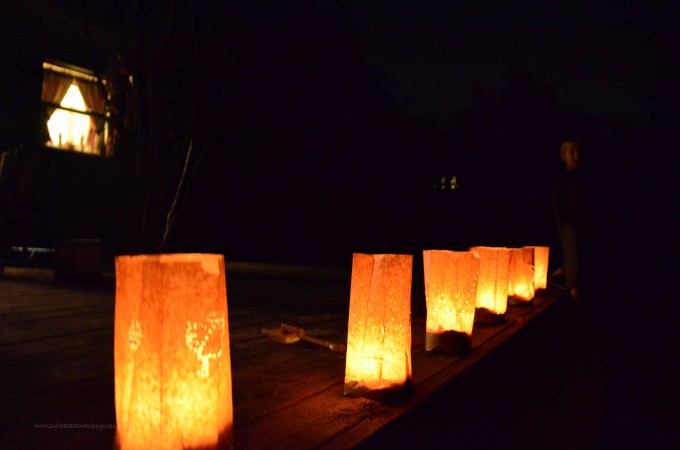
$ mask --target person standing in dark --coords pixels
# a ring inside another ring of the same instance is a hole
[[[580,237],[579,230],[583,217],[583,183],[580,168],[581,164],[580,145],[578,141],[570,139],[561,143],[560,154],[561,159],[565,164],[565,171],[558,176],[554,183],[552,193],[552,207],[557,229],[563,252],[563,265],[552,274],[556,276],[564,276],[566,289],[572,298],[577,299],[579,295],[579,251]]]

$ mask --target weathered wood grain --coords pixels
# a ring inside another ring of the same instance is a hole
[[[463,356],[432,354],[424,350],[425,319],[422,309],[415,311],[412,320],[412,351],[414,391],[400,402],[386,406],[368,399],[343,397],[345,355],[310,343],[280,344],[261,334],[261,328],[277,328],[282,322],[303,327],[310,335],[346,344],[349,282],[345,275],[299,276],[299,270],[259,279],[254,267],[247,266],[254,271],[242,277],[228,275],[229,322],[235,420],[235,448],[261,449],[278,448],[351,448],[436,393],[507,340],[554,302],[551,296],[537,298],[533,307],[510,307],[505,323],[493,326],[476,326],[473,332],[471,353]],[[114,283],[110,282],[88,286],[56,284],[46,273],[39,273],[34,280],[26,272],[10,273],[0,283],[0,430],[12,439],[16,448],[112,448],[115,420],[113,381],[113,327],[115,303]],[[108,425],[100,431],[88,429],[36,429],[35,424],[53,424]]]

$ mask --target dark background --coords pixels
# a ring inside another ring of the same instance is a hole
[[[678,344],[677,269],[679,214],[676,170],[680,95],[678,9],[674,1],[517,1],[505,4],[488,1],[433,2],[223,1],[219,6],[186,2],[34,1],[9,6],[0,17],[0,146],[4,151],[38,139],[41,61],[51,58],[104,72],[115,55],[124,55],[131,71],[152,92],[160,84],[142,75],[159,66],[167,84],[168,134],[192,112],[192,135],[204,153],[187,188],[169,250],[223,252],[227,260],[320,264],[350,267],[351,252],[419,253],[425,249],[464,249],[471,245],[550,245],[552,266],[561,260],[550,208],[551,182],[562,169],[558,147],[567,136],[581,139],[588,190],[589,224],[582,237],[583,298],[607,345],[604,418],[610,448],[655,448],[650,442],[678,443]],[[102,183],[87,195],[98,208],[69,208],[71,221],[94,227],[93,214],[103,208],[109,212],[98,216],[135,237],[140,224],[124,215],[137,200],[126,176],[120,184],[94,175]],[[170,10],[176,18],[190,18],[194,28],[180,32],[170,26],[168,46],[152,46],[161,29],[160,18]],[[440,189],[440,177],[458,177],[456,190]],[[123,238],[110,252],[135,251]],[[175,157],[168,147],[162,153],[171,168]],[[166,211],[170,200],[161,196],[157,208]],[[565,327],[566,339],[582,331]],[[66,213],[52,217],[63,222]]]
[[[179,215],[170,250],[223,252],[230,259],[347,265],[352,251],[417,253],[426,248],[464,249],[471,245],[550,245],[556,262],[560,256],[549,204],[551,182],[562,167],[558,154],[561,141],[570,136],[581,140],[590,183],[593,244],[607,249],[621,245],[642,245],[664,250],[660,240],[678,214],[671,179],[678,93],[676,31],[674,2],[513,2],[512,6],[486,2],[378,2],[286,1],[230,2],[202,7],[185,2],[97,2],[83,1],[43,1],[11,8],[3,26],[4,56],[1,142],[4,150],[36,138],[41,59],[52,58],[104,72],[115,55],[124,55],[133,74],[161,65],[174,90],[168,90],[168,101],[178,108],[195,109],[193,134],[206,152],[196,168]],[[171,33],[164,51],[145,46],[169,12],[192,19],[192,30]],[[440,190],[440,177],[457,177],[458,190]]]

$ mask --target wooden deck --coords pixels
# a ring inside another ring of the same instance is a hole
[[[554,303],[555,297],[546,293],[536,298],[533,307],[510,307],[504,325],[475,327],[471,354],[461,357],[432,354],[424,351],[425,326],[424,294],[416,276],[414,280],[412,328],[413,344],[412,352],[414,392],[401,402],[387,406],[367,399],[342,397],[345,356],[311,344],[279,344],[261,335],[261,328],[274,328],[284,322],[305,328],[309,334],[333,341],[346,342],[347,316],[350,282],[349,271],[227,263],[227,282],[233,382],[235,449],[325,448],[329,449],[352,448],[410,410],[416,408],[506,341]],[[54,283],[51,272],[8,268],[0,283],[0,426],[4,445],[13,442],[17,448],[66,448],[111,449],[115,431],[113,365],[114,282],[111,277],[97,284],[75,285]]]

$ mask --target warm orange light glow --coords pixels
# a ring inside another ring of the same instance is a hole
[[[87,139],[90,129],[91,121],[88,115],[82,114],[60,109],[56,109],[52,114],[47,122],[47,126],[52,144],[62,147],[70,147],[84,151],[87,143]],[[59,106],[85,112],[86,108],[84,99],[79,89],[76,84],[72,84],[68,89]]]
[[[547,284],[549,260],[549,246],[529,246],[533,249],[534,255],[533,261],[534,265],[534,286],[535,290],[543,289],[547,289]]]
[[[353,257],[348,328],[344,395],[371,397],[380,400],[407,389],[411,383],[411,336],[410,303],[412,268],[412,256],[388,254],[374,255],[354,253]]]
[[[423,251],[424,275],[427,311],[426,328],[426,351],[435,351],[453,354],[461,353],[469,349],[474,321],[476,293],[480,262],[480,258],[470,252],[457,252],[442,250]]]
[[[511,252],[508,248],[476,246],[469,249],[481,258],[476,303],[477,308],[486,310],[493,314],[502,315],[506,313],[507,308],[509,277],[509,272]]]
[[[230,355],[225,273],[223,256],[203,254],[121,256],[116,258],[116,294],[114,352],[115,374],[115,399],[117,424],[116,445],[122,449],[162,448],[167,449],[199,448],[231,448],[233,420]]]
[[[509,274],[508,293],[509,296],[518,299],[522,302],[527,302],[533,299],[535,293],[534,286],[533,263],[533,250],[527,246],[522,248],[515,248],[511,249],[511,257]]]

